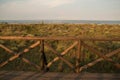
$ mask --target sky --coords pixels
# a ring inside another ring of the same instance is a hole
[[[0,0],[0,20],[120,20],[120,0]]]

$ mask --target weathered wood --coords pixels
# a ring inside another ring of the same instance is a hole
[[[29,61],[29,60],[25,58],[24,59],[22,55],[27,52],[31,50],[30,49],[37,47],[40,43],[40,40],[42,44],[41,45],[41,51],[42,55],[41,53],[42,57],[41,55],[43,61],[41,61],[43,65],[42,66],[43,69],[47,69],[48,68],[56,61],[60,59],[61,59],[61,61],[65,62],[69,67],[75,70],[76,70],[76,72],[82,71],[82,70],[92,66],[97,63],[103,60],[104,60],[108,61],[112,63],[119,68],[120,68],[120,64],[117,63],[110,58],[108,58],[118,53],[119,51],[120,53],[120,49],[118,49],[109,53],[105,55],[101,54],[102,53],[96,50],[92,47],[84,43],[83,42],[86,41],[120,41],[120,37],[116,38],[112,38],[98,37],[30,37],[14,36],[0,36],[0,40],[31,40],[38,41],[38,42],[32,45],[25,49],[21,52],[17,53],[13,52],[13,51],[6,47],[1,44],[0,45],[1,49],[2,48],[11,54],[15,55],[9,58],[9,59],[4,62],[0,64],[0,67],[2,67],[11,61],[15,60],[15,59],[20,57],[20,59],[21,57],[23,61],[34,66],[39,69],[40,67],[37,65]],[[49,45],[46,42],[45,45],[44,45],[44,41],[46,40],[67,40],[65,41],[69,40],[76,41],[78,42],[74,42],[74,44],[70,46],[70,47],[65,50],[60,54]],[[96,60],[85,65],[80,67],[80,57],[82,56],[81,53],[81,41],[82,41],[83,44],[82,45],[84,45],[84,47],[96,54],[100,57],[102,58],[96,59]],[[75,66],[67,60],[64,58],[62,57],[66,54],[68,54],[66,53],[77,45],[78,43],[77,50],[76,58],[76,62]],[[47,64],[47,61],[46,56],[44,52],[44,47],[45,46],[49,48],[57,57],[55,57],[52,61]]]
[[[0,48],[2,48],[6,51],[10,53],[8,54],[15,54],[13,51],[1,44],[0,43]]]
[[[90,67],[103,60],[105,60],[103,58],[99,58],[85,65],[80,67],[80,71],[81,71]],[[113,51],[105,55],[106,57],[110,57],[120,52],[120,48],[118,49]]]
[[[101,37],[29,37],[25,36],[27,37],[17,36],[0,36],[0,39],[3,40],[76,40],[89,41],[120,41],[120,38],[119,37],[115,38],[111,38]]]
[[[78,42],[76,40],[72,45],[61,53],[61,56],[63,56],[70,50],[76,46]],[[48,63],[47,67],[49,67],[55,62],[60,59],[58,58],[60,57],[55,57],[52,61]]]
[[[110,62],[116,67],[120,69],[120,64],[115,62],[110,58],[107,57],[100,52],[96,50],[91,46],[88,45],[83,42],[82,41],[83,46],[87,49],[100,57],[109,62]]]
[[[78,44],[77,49],[78,49],[76,55],[76,72],[79,73],[80,62],[81,52],[81,42],[82,41],[78,40]]]
[[[5,40],[76,40],[78,38],[72,37],[29,37],[25,36],[27,37],[17,36],[0,36],[0,39]]]
[[[15,55],[11,57],[7,60],[4,62],[0,64],[0,67],[2,67],[7,64],[7,63],[12,61],[17,58],[24,53],[28,52],[29,50],[33,48],[38,46],[40,43],[40,41],[37,41],[37,42],[33,44],[27,48],[22,51],[23,52],[15,53]]]
[[[21,56],[19,57],[23,59],[22,60],[30,65],[31,65],[38,69],[39,71],[40,69],[40,67],[34,63],[25,58]],[[5,46],[1,44],[0,45],[1,49],[2,48],[10,54],[15,55],[16,55],[16,52],[15,52],[11,50]]]
[[[74,69],[74,68],[73,64],[72,64],[64,58],[55,50],[49,45],[46,43],[45,42],[45,46],[48,48],[56,55],[63,61],[71,68]]]
[[[31,72],[17,71],[10,71],[12,72],[4,71],[0,71],[1,76],[0,74],[0,80],[120,80],[120,73],[114,74],[116,73],[112,74],[114,73],[109,74],[111,73],[76,73],[78,74],[74,73],[63,73],[49,72],[45,73],[35,72]]]
[[[41,57],[42,61],[41,60],[42,64],[40,65],[42,65],[41,70],[48,71],[47,62],[46,56],[44,50],[44,40],[41,40],[41,53],[42,53]]]
[[[40,66],[39,66],[36,64],[25,58],[22,58],[23,61],[30,65],[35,66],[33,67],[37,68],[38,72],[40,70]]]

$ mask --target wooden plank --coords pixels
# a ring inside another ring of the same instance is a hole
[[[49,48],[56,56],[57,54],[57,58],[58,57],[70,67],[70,68],[74,69],[74,68],[73,64],[72,64],[61,56],[60,54],[49,45],[46,43],[45,42],[45,46]]]
[[[46,57],[44,50],[44,40],[41,40],[41,54],[42,52],[41,59],[42,59],[41,62],[42,67],[41,70],[48,71],[47,63],[48,65]]]
[[[0,63],[0,67],[2,67],[6,65],[7,63],[12,61],[17,58],[21,55],[27,52],[31,49],[38,46],[40,43],[40,41],[37,41],[37,42],[33,44],[27,48],[22,51],[23,52],[15,53],[17,54],[13,56],[8,59],[4,62]]]
[[[102,58],[107,61],[112,63],[116,68],[120,69],[120,64],[118,63],[117,63],[111,59],[112,58],[107,57],[100,52],[96,50],[91,46],[87,45],[86,43],[82,42],[83,46],[90,51]]]
[[[105,60],[103,58],[99,58],[85,65],[80,67],[80,71],[81,71],[90,67],[103,60]],[[118,49],[113,51],[105,55],[106,57],[110,57],[120,52],[120,48]]]
[[[16,54],[14,52],[5,46],[1,44],[0,43],[0,48],[2,48],[10,54]]]
[[[77,49],[78,49],[76,55],[76,72],[79,73],[80,71],[79,70],[80,64],[81,52],[81,42],[82,41],[78,40],[78,44]]]
[[[5,40],[76,40],[78,38],[72,37],[29,37],[15,36],[0,36],[0,39]]]
[[[63,56],[70,50],[75,47],[78,43],[76,40],[72,45],[61,53],[61,56]],[[52,61],[48,63],[47,67],[49,67],[55,62],[60,59],[58,58],[60,57],[55,57]]]
[[[25,58],[21,56],[19,57],[25,62],[33,66],[39,70],[40,70],[40,67],[34,63]],[[1,44],[0,43],[0,47],[7,51],[9,54],[16,55],[16,52],[15,52],[11,50],[5,46]]]
[[[80,74],[72,73],[62,73],[50,72],[44,73],[34,72],[30,72],[18,71],[20,72],[16,71],[13,71],[9,72],[3,74],[5,75],[0,76],[0,80],[120,80],[120,73],[116,74],[104,73],[78,73]],[[0,72],[1,74],[1,70]]]
[[[100,37],[29,37],[25,36],[27,37],[17,36],[0,36],[0,39],[3,40],[76,40],[89,41],[120,41],[120,38],[118,37],[114,38]]]

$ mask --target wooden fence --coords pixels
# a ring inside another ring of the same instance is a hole
[[[26,37],[10,36],[0,36],[0,40],[32,40],[36,41],[35,43],[31,45],[27,48],[26,47],[23,51],[17,52],[15,52],[5,46],[6,45],[0,44],[0,48],[2,48],[10,54],[14,55],[5,61],[1,63],[0,62],[0,67],[2,67],[9,63],[10,62],[20,57],[22,60],[23,61],[31,65],[32,65],[39,70],[41,69],[45,71],[48,71],[50,66],[55,62],[59,60],[60,60],[67,64],[71,69],[72,70],[78,73],[78,72],[82,72],[81,71],[95,65],[97,63],[104,60],[109,62],[113,64],[116,68],[120,69],[120,64],[116,62],[109,57],[113,57],[112,56],[119,53],[120,52],[120,48],[117,49],[104,55],[105,54],[103,54],[99,51],[95,49],[91,46],[88,44],[84,42],[87,41],[120,41],[120,38],[103,38],[97,37],[99,38],[92,38],[78,37],[80,38],[76,37]],[[22,56],[20,56],[28,52],[33,48],[35,48],[40,45],[41,47],[42,59],[41,64],[42,62],[42,67],[32,62],[26,58],[25,58]],[[63,51],[61,54],[55,50],[52,46],[45,42],[45,40],[49,41],[50,40],[55,40],[53,41],[57,40],[59,41],[63,40],[65,41],[72,40],[73,42],[73,44]],[[81,55],[82,57],[81,47],[83,47],[90,51],[96,55],[100,57],[99,58],[91,62],[81,66],[80,64],[81,62]],[[69,51],[75,47],[77,47],[76,56],[76,62],[74,64],[69,61],[63,57],[64,55],[68,53],[68,51]],[[55,57],[52,61],[48,62],[47,61],[46,55],[44,51],[44,47],[46,47],[54,53],[57,57]]]

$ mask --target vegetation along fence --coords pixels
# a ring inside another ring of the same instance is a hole
[[[0,40],[6,41],[4,43],[0,43],[0,47],[2,50],[0,54],[1,56],[3,50],[9,54],[10,55],[12,55],[6,59],[5,61],[5,59],[0,61],[0,66],[1,68],[5,66],[15,60],[19,58],[20,59],[24,62],[31,65],[35,67],[35,69],[40,70],[49,71],[49,70],[54,63],[55,65],[57,61],[60,61],[59,67],[62,64],[63,67],[63,64],[67,66],[68,67],[64,67],[64,69],[70,68],[71,71],[77,72],[77,73],[82,71],[88,69],[98,63],[98,62],[105,61],[111,64],[119,70],[120,70],[120,66],[119,61],[115,61],[112,57],[114,56],[116,57],[120,57],[116,54],[120,53],[120,48],[119,46],[111,51],[111,50],[109,51],[101,50],[101,47],[95,46],[93,46],[94,43],[99,42],[119,42],[120,40],[120,38],[99,38],[101,37],[96,38],[74,37],[29,37],[11,36],[0,36]],[[12,48],[7,46],[11,44],[7,44],[8,41],[18,41],[16,40],[21,41],[25,41],[27,42],[32,41],[30,46],[28,47],[24,46],[24,50],[23,48],[20,48],[17,52],[16,50],[14,51],[11,49],[9,48]],[[39,60],[40,61],[36,64],[27,59],[24,55],[29,52],[33,49],[34,49],[37,48],[37,50],[33,51],[32,54],[35,54],[35,52],[40,51],[40,53],[41,59],[37,58],[34,58]],[[89,58],[89,54],[88,56],[87,52],[88,50],[92,55],[90,58],[92,59],[87,62],[88,63],[81,64],[86,61],[86,54]],[[63,41],[61,43],[63,42],[62,47],[60,47],[59,43],[59,41]],[[60,48],[56,47],[55,45],[58,45],[59,45]],[[68,53],[70,57],[66,57],[66,56]],[[53,55],[55,56],[48,56],[49,54]],[[86,51],[83,50],[86,49],[87,51]],[[73,51],[70,50],[74,49],[73,50]],[[94,58],[92,58],[93,57],[94,55]],[[52,44],[56,44],[54,45]],[[3,56],[2,58],[4,58]],[[55,67],[57,67],[56,65]],[[65,47],[66,46],[68,47]],[[65,48],[62,48],[63,47]],[[115,56],[116,55],[118,56]],[[50,58],[52,59],[49,59]]]

